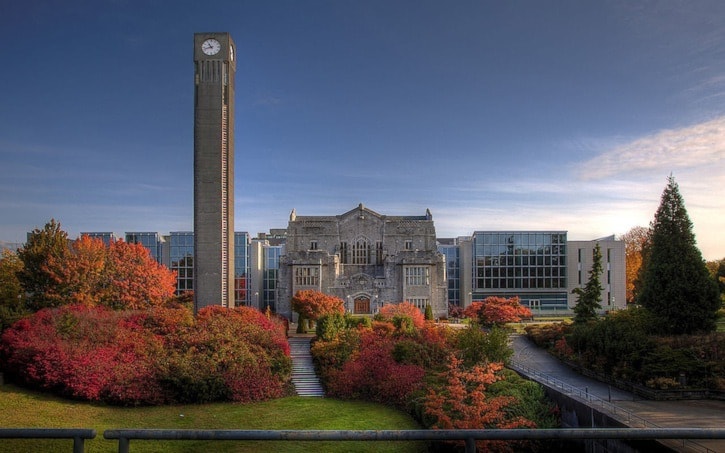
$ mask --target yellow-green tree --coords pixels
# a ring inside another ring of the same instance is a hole
[[[50,260],[63,258],[69,251],[67,233],[61,229],[60,223],[52,219],[41,229],[34,229],[29,236],[28,240],[24,246],[18,250],[18,256],[23,264],[23,268],[18,274],[18,278],[24,290],[28,294],[27,306],[32,310],[61,305],[63,301],[54,296],[59,292],[58,283],[52,276],[52,271],[47,267]]]
[[[23,268],[23,263],[14,252],[7,250],[3,250],[0,260],[0,332],[6,328],[26,314],[24,292],[17,275]]]

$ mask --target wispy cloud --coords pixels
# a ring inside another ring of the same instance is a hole
[[[680,169],[717,165],[722,166],[722,162],[725,158],[725,115],[713,120],[683,128],[666,130],[641,138],[615,148],[578,165],[575,172],[580,180],[594,180],[642,172],[653,172],[666,173]]]

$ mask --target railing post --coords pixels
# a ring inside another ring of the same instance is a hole
[[[77,436],[73,438],[73,452],[76,453],[84,453],[85,451],[84,444],[84,440],[81,436]]]
[[[468,453],[476,453],[477,449],[476,444],[476,439],[471,437],[469,437],[465,439],[465,452]]]
[[[130,447],[130,442],[129,438],[125,437],[119,437],[118,442],[119,440],[119,453],[129,453]]]

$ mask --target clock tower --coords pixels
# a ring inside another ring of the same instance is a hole
[[[210,305],[234,306],[234,101],[235,91],[236,49],[229,33],[195,33],[194,38],[194,269],[194,311]]]

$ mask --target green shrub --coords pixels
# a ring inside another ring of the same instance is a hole
[[[415,330],[413,319],[409,316],[400,314],[395,314],[392,320],[397,332],[405,334],[412,334]]]
[[[491,384],[486,391],[489,396],[511,396],[515,398],[515,402],[506,408],[508,415],[521,417],[533,421],[538,429],[558,428],[560,424],[558,409],[546,396],[542,386],[532,381],[522,378],[515,371],[504,369],[499,372],[504,378]]]
[[[426,304],[424,316],[424,319],[427,321],[434,321],[432,308],[430,304]]]
[[[329,341],[316,340],[311,347],[311,352],[316,369],[322,381],[323,385],[327,386],[331,372],[334,370],[340,370],[355,351],[359,350],[360,338],[360,331],[353,329],[345,329],[336,337]]]
[[[661,390],[675,389],[680,387],[679,382],[674,379],[665,377],[658,377],[656,378],[652,378],[646,381],[645,385],[650,388]]]
[[[361,328],[372,329],[372,321],[369,317],[365,316],[353,316],[348,313],[345,316],[345,324],[347,328]]]
[[[330,341],[336,338],[346,326],[346,318],[342,315],[338,313],[331,314],[325,315],[317,319],[316,332],[317,339],[318,338],[325,341]]]
[[[456,340],[456,345],[460,359],[462,359],[465,366],[470,367],[488,362],[499,362],[506,363],[510,358],[514,351],[508,346],[508,334],[505,329],[495,327],[488,332],[483,331],[476,325],[471,325],[465,329],[461,329],[458,333]]]

